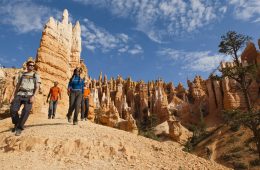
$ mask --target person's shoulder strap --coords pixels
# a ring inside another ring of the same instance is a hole
[[[23,72],[19,72],[18,75],[18,82],[21,82],[25,73]]]
[[[18,75],[18,80],[16,85],[16,89],[19,89],[22,81],[23,79],[23,75],[24,77],[25,72],[19,72]]]

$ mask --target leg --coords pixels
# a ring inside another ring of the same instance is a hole
[[[23,108],[20,120],[17,126],[18,129],[23,129],[24,127],[24,125],[27,120],[29,116],[29,114],[32,108],[32,103],[29,102],[30,98],[31,97],[25,97],[27,98],[22,98],[22,103],[24,104],[24,108]]]
[[[15,97],[11,103],[10,112],[11,117],[12,119],[12,123],[15,125],[17,125],[19,121],[19,116],[18,112],[21,106],[21,100],[20,96],[15,96]]]
[[[85,99],[85,116],[84,116],[86,119],[87,121],[89,109],[89,99],[87,99],[89,98]]]
[[[51,99],[49,102],[49,110],[48,117],[50,120],[52,113],[53,115],[53,101]]]
[[[76,99],[75,92],[71,92],[69,98],[69,107],[68,111],[67,118],[70,119],[73,111],[74,110],[75,100]]]
[[[81,106],[82,98],[82,92],[80,91],[75,92],[77,93],[77,95],[75,101],[75,109],[73,122],[77,122],[78,120],[78,114]]]
[[[53,114],[52,115],[54,119],[56,111],[56,110],[58,102],[58,100],[54,101],[53,102]]]
[[[85,109],[85,100],[86,99],[82,98],[81,107],[81,119],[83,120],[85,116],[84,117]]]

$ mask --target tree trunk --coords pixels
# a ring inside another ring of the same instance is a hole
[[[252,108],[251,103],[251,101],[249,95],[248,90],[245,83],[246,79],[246,78],[245,74],[241,74],[240,76],[239,74],[241,82],[239,82],[241,85],[242,91],[245,98],[247,107],[247,111],[250,113]]]

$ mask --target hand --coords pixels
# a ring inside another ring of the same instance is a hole
[[[9,103],[11,103],[13,101],[14,97],[15,96],[11,96],[10,100],[9,98]]]
[[[35,99],[34,96],[31,96],[30,99],[30,103],[33,103]]]

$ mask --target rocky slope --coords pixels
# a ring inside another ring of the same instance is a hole
[[[0,127],[0,163],[2,169],[79,169],[166,169],[228,169],[212,161],[208,161],[191,154],[182,151],[180,145],[174,142],[160,142],[149,139],[127,132],[99,125],[90,122],[83,121],[76,125],[69,124],[63,116],[51,120],[46,118],[46,115],[42,114],[31,115],[27,123],[26,127],[21,136],[17,137],[10,131],[11,123],[9,119],[1,120]]]
[[[253,135],[251,131],[241,126],[240,128],[231,128],[227,126],[223,126],[217,130],[210,136],[198,144],[193,152],[195,154],[206,159],[210,159],[215,161],[223,165],[236,169],[245,169],[256,170],[260,169],[259,159],[257,162],[258,157],[255,145],[252,139]],[[211,154],[210,157],[206,151],[206,147],[210,148]]]

